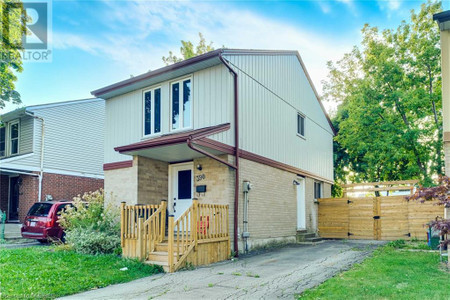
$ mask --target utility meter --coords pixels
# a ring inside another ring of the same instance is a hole
[[[248,181],[244,181],[243,184],[243,192],[249,192],[252,188],[252,184]]]

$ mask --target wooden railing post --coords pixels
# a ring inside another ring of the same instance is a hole
[[[197,218],[198,214],[198,200],[199,199],[195,198],[193,200],[193,213],[191,223],[191,234],[193,238],[194,246],[195,244],[194,248],[195,252],[197,250],[198,240],[198,236],[197,232],[198,228],[198,222]]]
[[[142,214],[138,216],[138,222],[137,231],[138,229],[137,236],[137,253],[138,259],[142,261],[143,260],[146,258],[145,255],[145,249],[144,230],[144,217]]]
[[[159,243],[160,241],[161,243],[165,236],[166,226],[166,216],[167,204],[167,200],[163,199],[162,201],[161,199],[161,208],[162,206],[161,215],[161,221],[160,219],[161,225],[160,227],[161,231],[160,238]]]
[[[125,240],[124,242],[125,226],[126,226],[125,221],[125,202],[121,202],[120,211],[121,218],[120,222],[121,226],[121,247],[124,248]]]
[[[174,263],[173,265],[174,251],[173,247],[174,241],[174,215],[170,214],[168,218],[168,258],[169,272],[174,272]]]

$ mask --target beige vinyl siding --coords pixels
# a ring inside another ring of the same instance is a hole
[[[104,124],[105,120],[104,105],[104,100],[94,100],[49,107],[44,107],[32,110],[36,116],[44,118],[45,122],[44,168],[49,169],[74,172],[79,172],[87,174],[102,175],[103,171]],[[40,141],[41,133],[41,121],[35,120],[40,126],[36,126],[35,137]],[[40,156],[40,142],[37,142],[35,149],[38,159]]]
[[[105,148],[105,163],[127,160],[131,159],[131,156],[120,154],[114,151],[114,147],[121,146],[141,141],[149,138],[143,136],[143,104],[142,99],[144,91],[150,88],[159,86],[161,89],[161,134],[165,134],[170,133],[170,83],[179,79],[178,77],[173,80],[164,82],[150,86],[122,95],[106,100],[106,125]],[[231,75],[223,65],[217,65],[191,74],[193,98],[192,102],[193,118],[193,129],[216,125],[233,121],[233,83]],[[211,136],[213,139],[227,144],[234,145],[234,131],[233,126],[228,131]]]
[[[20,119],[20,135],[19,150],[19,154],[25,154],[33,152],[33,135],[34,121],[32,117],[24,117]]]
[[[240,145],[243,149],[283,163],[300,168],[333,181],[333,136],[332,131],[301,66],[296,55],[231,55],[226,57],[237,71],[239,75],[240,119]],[[305,115],[305,140],[297,135],[297,111]]]

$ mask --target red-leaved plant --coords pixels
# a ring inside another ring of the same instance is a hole
[[[439,185],[432,187],[426,187],[420,186],[413,195],[405,197],[408,200],[416,200],[422,203],[426,201],[438,200],[437,205],[442,205],[447,208],[450,207],[450,178],[446,176],[440,176],[438,181]],[[444,239],[441,244],[446,245],[450,244],[450,239],[449,241],[448,236],[450,229],[450,219],[446,219],[438,218],[439,219],[433,220],[429,223],[434,229],[439,230],[440,234]]]

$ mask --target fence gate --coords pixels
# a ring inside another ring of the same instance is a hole
[[[437,206],[433,201],[422,203],[415,201],[406,201],[404,197],[413,192],[415,181],[399,181],[395,182],[385,182],[344,185],[344,198],[325,198],[319,199],[319,236],[326,238],[368,239],[383,240],[407,239],[411,237],[426,239],[427,228],[423,225],[439,216],[444,216],[444,206]],[[398,195],[399,191],[408,191],[402,195]]]

